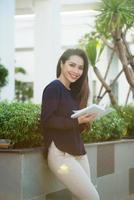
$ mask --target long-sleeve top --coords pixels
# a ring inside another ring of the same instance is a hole
[[[67,89],[59,80],[55,80],[46,86],[46,87],[43,92],[42,98],[41,119],[42,135],[43,133],[45,148],[45,155],[47,158],[48,149],[52,141],[54,142],[58,149],[64,152],[66,152],[73,155],[82,155],[86,154],[83,142],[81,138],[81,129],[79,124],[78,123],[78,119],[72,119],[71,116],[72,112],[73,114],[73,110],[77,110],[79,109],[79,105],[77,101],[76,101],[71,93],[71,90]]]

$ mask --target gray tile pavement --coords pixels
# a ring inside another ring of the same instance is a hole
[[[69,191],[66,189],[63,190],[49,194],[47,195],[46,200],[71,200],[71,197]]]

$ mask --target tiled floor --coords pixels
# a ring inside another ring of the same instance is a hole
[[[134,195],[132,195],[126,199],[124,200],[134,200]]]
[[[69,194],[68,190],[64,189],[66,190],[63,190],[49,194],[47,196],[46,200],[71,200],[70,194]]]

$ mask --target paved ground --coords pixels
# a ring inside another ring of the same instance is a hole
[[[46,200],[71,200],[70,194],[69,194],[68,190],[64,189],[66,190],[63,190],[49,194],[47,196]]]
[[[62,190],[57,192],[52,193],[48,195],[47,196],[46,200],[71,200],[71,197],[69,192],[67,191],[69,190],[64,189],[66,190]],[[132,196],[125,199],[126,200],[134,200],[134,195],[130,195]]]

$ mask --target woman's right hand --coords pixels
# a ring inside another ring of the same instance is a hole
[[[97,115],[96,113],[91,113],[89,114],[85,114],[79,117],[78,118],[78,123],[81,124],[88,123],[92,122],[96,119]]]

